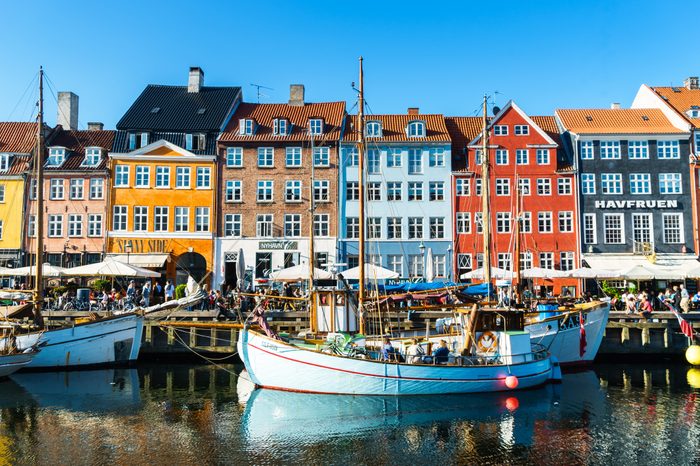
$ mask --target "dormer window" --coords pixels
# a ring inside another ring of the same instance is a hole
[[[239,134],[242,136],[252,136],[254,131],[255,124],[253,119],[239,119]]]
[[[690,109],[686,111],[686,115],[690,118],[700,118],[700,107],[698,106],[691,106],[691,108]]]
[[[186,134],[185,139],[186,146],[185,149],[189,151],[196,150],[204,150],[206,142],[206,135],[203,133],[189,133],[191,134]]]
[[[129,133],[129,150],[134,150],[148,145],[149,136],[147,132],[138,132],[136,133]]]
[[[10,154],[8,153],[3,153],[1,154],[0,155],[0,171],[4,172],[8,170],[9,169],[10,161]]]
[[[92,167],[96,166],[100,163],[101,159],[101,149],[96,147],[90,147],[86,149],[85,154],[85,158],[81,166],[88,166]]]
[[[48,160],[46,164],[48,166],[53,166],[57,167],[62,165],[65,159],[65,148],[61,147],[49,148],[49,155]]]
[[[382,126],[381,122],[377,121],[368,121],[366,127],[366,137],[382,137]]]
[[[413,121],[408,124],[407,129],[407,137],[425,137],[426,133],[425,127],[425,123],[422,121]]]
[[[283,118],[276,118],[273,122],[273,134],[277,136],[286,136],[288,133],[288,121]]]
[[[310,119],[309,122],[309,128],[310,134],[315,135],[319,135],[323,134],[324,124],[324,123],[323,119]]]

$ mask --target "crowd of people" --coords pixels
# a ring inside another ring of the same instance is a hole
[[[666,311],[670,308],[680,313],[687,313],[696,308],[700,307],[700,290],[692,296],[690,294],[683,284],[681,284],[656,292],[649,290],[638,292],[631,290],[624,292],[614,304],[618,310],[622,310],[628,314],[637,314],[647,319],[654,312]]]

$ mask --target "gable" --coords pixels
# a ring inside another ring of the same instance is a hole
[[[490,138],[494,137],[492,130],[493,126],[500,125],[507,125],[510,127],[508,137],[515,137],[513,126],[519,124],[528,125],[530,128],[528,136],[516,136],[519,138],[527,139],[528,144],[551,145],[558,146],[558,143],[551,137],[531,118],[511,100],[508,104],[495,115],[490,121],[488,128],[490,132]],[[469,146],[479,145],[482,135],[480,132],[469,144]]]

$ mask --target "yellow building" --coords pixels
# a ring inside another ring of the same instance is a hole
[[[107,250],[110,256],[131,264],[154,269],[178,283],[185,283],[188,273],[198,281],[207,278],[212,269],[213,225],[215,225],[216,159],[215,155],[199,155],[164,140],[158,141],[127,153],[110,153],[110,171],[112,175],[109,204],[112,211],[108,229]]]

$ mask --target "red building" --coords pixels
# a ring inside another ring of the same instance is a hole
[[[521,219],[520,250],[520,269],[539,267],[548,269],[569,270],[578,267],[580,254],[577,238],[577,212],[576,189],[573,165],[569,162],[561,142],[554,116],[529,117],[512,100],[489,121],[489,142],[491,229],[493,246],[491,264],[500,268],[513,270],[516,239],[516,217]],[[461,118],[447,118],[453,141],[453,188],[455,255],[455,273],[457,277],[469,271],[483,266],[483,251],[481,212],[481,118],[471,117]],[[542,286],[558,295],[564,287],[572,287],[571,292],[578,292],[578,279],[532,279],[529,284],[538,291]]]

